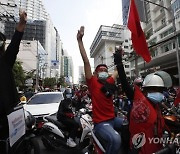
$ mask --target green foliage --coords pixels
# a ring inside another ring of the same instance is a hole
[[[64,87],[67,86],[65,82],[65,80],[64,76],[60,76],[59,80],[58,78],[58,83],[57,84],[59,88],[60,85]]]
[[[19,61],[16,61],[13,68],[13,72],[16,85],[16,86],[21,87],[25,86],[24,85],[25,79],[25,74],[21,64],[23,63]]]
[[[50,87],[48,88],[53,89],[56,84],[56,78],[45,78],[44,81],[44,85],[43,83],[44,87]]]

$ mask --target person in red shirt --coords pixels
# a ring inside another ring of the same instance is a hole
[[[87,85],[81,85],[79,90],[76,92],[75,93],[74,98],[76,102],[75,107],[77,111],[82,108],[84,108],[87,103],[86,100],[88,98],[90,98],[90,93],[89,93]]]
[[[161,140],[163,135],[163,131],[166,129],[165,122],[160,109],[160,104],[164,101],[165,97],[163,94],[164,89],[172,86],[172,80],[170,76],[167,72],[161,71],[157,71],[153,73],[147,75],[144,79],[142,83],[142,91],[135,83],[133,88],[128,83],[124,69],[122,61],[121,47],[118,47],[114,55],[114,62],[117,68],[120,79],[122,86],[122,88],[125,92],[127,96],[133,103],[132,107],[130,111],[129,123],[130,139],[129,141],[130,145],[130,153],[147,154],[151,154],[156,152],[163,148],[162,142],[154,142],[153,139],[157,139]]]
[[[85,75],[89,91],[91,95],[92,105],[93,120],[94,124],[95,133],[107,142],[105,149],[107,154],[117,154],[119,151],[121,144],[121,138],[119,134],[116,130],[118,130],[122,127],[123,119],[115,117],[115,115],[112,96],[114,89],[115,78],[117,77],[117,72],[114,72],[112,76],[109,77],[108,73],[108,69],[106,65],[105,64],[101,64],[97,66],[94,73],[92,75],[90,63],[85,50],[82,39],[84,34],[84,28],[82,25],[79,31],[78,29],[77,38],[77,39],[80,51],[84,64]]]
[[[174,105],[177,106],[179,103],[180,105],[180,86],[177,90],[177,93],[174,101]]]

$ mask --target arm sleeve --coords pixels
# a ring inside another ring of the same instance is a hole
[[[5,53],[5,58],[7,62],[8,65],[12,68],[15,62],[17,54],[18,54],[19,50],[20,43],[23,35],[23,32],[20,32],[16,30],[8,47],[7,48],[6,52]]]
[[[123,91],[125,92],[127,97],[129,98],[127,99],[133,100],[134,96],[134,90],[133,89],[129,84],[127,80],[123,65],[124,64],[119,64],[115,67],[117,67],[118,74],[120,79]]]

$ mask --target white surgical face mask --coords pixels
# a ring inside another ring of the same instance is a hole
[[[108,77],[109,76],[107,72],[99,72],[98,74],[98,78],[104,80],[106,80]]]
[[[72,94],[66,94],[66,98],[71,98],[72,96]]]

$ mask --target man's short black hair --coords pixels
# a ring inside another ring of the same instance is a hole
[[[2,41],[6,41],[6,38],[4,34],[0,32],[0,40]]]
[[[108,69],[107,65],[105,64],[98,64],[100,65],[96,66],[95,71],[100,67],[103,66],[107,68]]]

